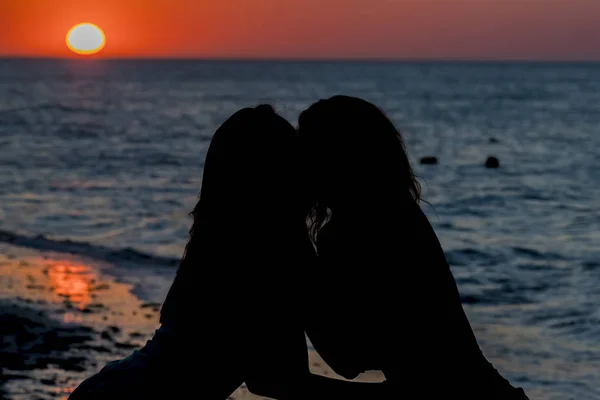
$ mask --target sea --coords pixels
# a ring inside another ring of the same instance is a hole
[[[216,128],[238,109],[267,102],[296,126],[299,113],[315,101],[340,93],[364,98],[382,108],[403,134],[415,170],[423,186],[424,209],[436,231],[455,275],[465,308],[484,354],[509,381],[525,389],[532,399],[600,399],[600,63],[503,63],[328,61],[74,60],[0,59],[0,240],[42,252],[63,252],[101,260],[108,266],[103,272],[132,283],[133,293],[145,301],[162,302],[173,274],[156,274],[157,266],[174,272],[186,243],[191,220],[188,214],[198,199],[206,150]],[[486,159],[491,156],[499,158],[500,168],[485,168]],[[438,164],[420,164],[421,157],[437,157]],[[401,268],[427,268],[416,263]],[[406,284],[398,274],[398,288]]]

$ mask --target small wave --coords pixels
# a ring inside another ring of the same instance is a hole
[[[96,138],[100,137],[102,131],[100,127],[89,126],[89,124],[64,124],[54,131],[53,135],[63,138],[77,139],[86,138]]]
[[[46,102],[38,105],[30,110],[38,112],[40,111],[44,111],[68,113],[81,113],[97,115],[101,115],[107,111],[103,108],[93,107],[87,107],[79,105],[74,105],[63,103]]]
[[[57,111],[67,113],[83,113],[100,114],[104,112],[103,109],[84,107],[58,103],[46,102],[41,102],[36,104],[29,104],[22,106],[15,106],[0,108],[0,116],[4,114],[11,114],[21,112],[33,112],[48,111],[52,112]]]
[[[550,201],[555,200],[554,197],[540,192],[530,190],[520,195],[521,199],[526,200],[546,201]]]
[[[514,254],[521,256],[525,256],[533,259],[540,260],[564,260],[565,258],[559,254],[551,252],[541,252],[537,250],[529,248],[521,247],[513,247],[512,250]]]
[[[40,235],[33,237],[18,234],[0,230],[0,242],[12,244],[16,246],[30,248],[41,251],[51,251],[72,254],[109,262],[119,265],[125,263],[129,263],[138,265],[175,267],[179,265],[180,260],[173,258],[160,256],[146,253],[130,248],[114,249],[107,247],[84,242],[77,242],[69,240],[56,240]]]
[[[526,296],[513,290],[505,288],[498,288],[490,290],[486,290],[476,294],[475,293],[461,294],[461,303],[471,305],[482,305],[487,306],[492,305],[496,306],[503,305],[518,305],[531,304],[532,300]]]
[[[445,252],[446,258],[448,262],[451,266],[464,266],[476,263],[480,265],[488,266],[495,265],[503,261],[503,260],[496,255],[475,249],[471,248],[467,248],[463,249],[457,249]]]

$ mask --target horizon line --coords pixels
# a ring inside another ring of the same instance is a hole
[[[98,56],[44,56],[22,55],[0,55],[0,60],[25,60],[66,61],[186,61],[209,62],[275,62],[306,63],[340,63],[344,62],[367,63],[461,63],[468,63],[489,64],[500,63],[559,64],[600,64],[600,59],[534,59],[516,58],[488,59],[466,58],[375,58],[339,57],[335,58],[319,57],[208,57],[174,56],[110,56],[106,57]]]

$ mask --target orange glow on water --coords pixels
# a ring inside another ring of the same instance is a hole
[[[67,299],[78,308],[83,309],[92,302],[91,293],[91,288],[94,276],[90,268],[84,265],[71,263],[67,261],[62,261],[50,264],[48,271],[48,275],[51,287],[56,294]]]

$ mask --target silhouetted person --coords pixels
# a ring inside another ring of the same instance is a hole
[[[297,134],[294,128],[266,104],[253,109],[243,109],[233,115],[215,133],[207,153],[200,198],[192,213],[194,221],[182,261],[161,311],[160,327],[144,347],[125,359],[113,362],[85,381],[70,396],[71,400],[94,399],[170,399],[189,398],[224,400],[244,382],[252,393],[280,399],[374,399],[383,397],[385,384],[351,383],[310,374],[304,329],[306,309],[305,304],[304,269],[315,257],[306,226],[297,177]]]
[[[511,386],[484,357],[462,307],[458,289],[440,244],[427,218],[420,208],[420,187],[411,167],[400,133],[379,108],[363,100],[341,95],[317,102],[299,117],[299,140],[307,178],[306,197],[312,208],[309,220],[311,236],[318,249],[319,267],[314,268],[313,293],[318,294],[321,304],[333,304],[329,310],[315,305],[305,328],[309,338],[325,361],[340,375],[352,379],[365,370],[382,370],[390,386],[389,396],[401,397],[411,392],[422,398],[493,399],[526,399],[524,391]]]

